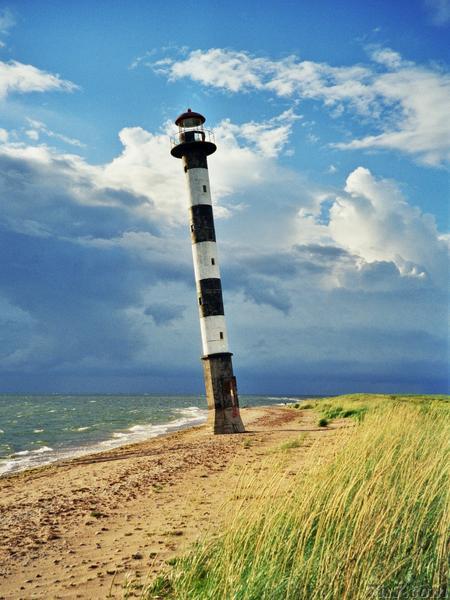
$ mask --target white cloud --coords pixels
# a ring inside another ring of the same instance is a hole
[[[401,151],[416,156],[426,164],[435,165],[450,159],[450,120],[447,115],[450,102],[450,76],[444,72],[403,60],[399,54],[390,48],[370,48],[373,65],[355,65],[338,67],[323,63],[301,60],[293,55],[279,60],[253,56],[248,53],[216,48],[204,51],[194,50],[185,58],[178,60],[167,58],[152,64],[153,69],[173,80],[187,77],[208,86],[224,89],[232,93],[254,90],[269,90],[278,96],[304,100],[320,100],[330,111],[331,116],[338,118],[346,112],[363,116],[370,121],[379,133],[336,145],[342,149],[365,148],[381,148]]]
[[[243,52],[235,52],[218,49],[212,49],[205,52],[197,50],[190,53],[187,59],[177,62],[165,59],[154,62],[153,67],[156,72],[168,74],[173,80],[185,77],[189,77],[204,84],[222,88],[234,92],[247,89],[259,89],[263,87],[261,75],[266,66],[266,60],[254,58]]]
[[[274,118],[266,121],[260,122],[251,121],[240,125],[233,124],[228,120],[222,121],[218,126],[216,134],[221,141],[242,140],[247,145],[252,148],[260,155],[271,158],[278,157],[287,144],[292,131],[292,126],[295,121],[303,117],[295,114],[293,110],[288,110]]]
[[[59,75],[55,75],[39,69],[32,65],[21,63],[17,61],[4,62],[0,60],[0,98],[3,98],[12,93],[23,93],[53,91],[63,91],[70,92],[79,89],[77,85],[67,80],[61,79]]]
[[[0,143],[6,143],[8,140],[9,136],[8,131],[2,128],[0,128]]]
[[[29,139],[35,141],[39,140],[39,131],[35,129],[29,129],[31,130],[26,130],[25,133]]]
[[[383,48],[375,47],[371,54],[371,58],[376,62],[382,65],[384,65],[390,68],[396,68],[401,66],[403,61],[401,55],[389,48]]]
[[[280,154],[288,141],[293,122],[300,117],[289,110],[269,121],[244,123],[238,126],[227,119],[217,124],[214,131],[219,150],[210,160],[209,165],[212,176],[213,199],[216,204],[215,211],[217,217],[227,217],[234,212],[242,210],[242,203],[231,204],[226,200],[233,194],[238,194],[272,181],[277,168],[275,158]],[[170,155],[168,143],[172,125],[168,122],[164,131],[157,134],[150,133],[139,127],[124,128],[119,135],[124,148],[122,153],[110,163],[105,166],[101,175],[102,185],[114,188],[126,189],[132,193],[148,198],[152,205],[152,210],[157,212],[164,223],[173,224],[185,223],[185,185],[180,162]]]
[[[394,181],[375,178],[368,169],[359,166],[347,178],[344,193],[335,198],[329,209],[328,224],[319,223],[318,214],[299,212],[298,234],[303,243],[311,243],[332,244],[345,249],[361,260],[360,266],[379,262],[393,263],[401,276],[427,278],[431,284],[440,287],[446,287],[448,263],[448,249],[438,233],[433,216],[428,214],[422,214],[419,209],[408,204]]]
[[[28,123],[32,129],[25,131],[26,135],[32,140],[37,141],[42,133],[43,134],[51,138],[57,139],[67,144],[78,147],[85,147],[85,145],[77,139],[69,137],[51,130],[43,123],[39,121],[33,119],[27,118]]]
[[[338,144],[337,147],[350,149],[365,148],[388,148],[419,156],[424,163],[436,165],[443,161],[450,161],[450,121],[449,116],[450,96],[450,76],[415,66],[407,66],[393,72],[380,75],[373,83],[372,88],[389,106],[401,106],[401,113],[395,116],[399,121],[395,128],[389,127],[382,134],[369,136],[344,144]]]

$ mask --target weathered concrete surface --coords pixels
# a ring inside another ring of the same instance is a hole
[[[246,432],[240,414],[239,403],[235,378],[233,372],[231,353],[219,353],[202,358],[208,406],[210,410],[209,422],[212,422],[213,431],[217,434],[239,433]]]

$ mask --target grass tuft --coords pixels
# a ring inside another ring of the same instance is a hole
[[[397,598],[400,588],[404,597],[417,597],[418,590],[444,590],[444,598],[447,588],[447,529],[449,514],[450,423],[448,406],[442,402],[400,397],[368,397],[360,394],[346,399],[329,399],[327,410],[339,406],[343,415],[348,410],[365,408],[365,418],[343,432],[340,446],[328,457],[292,478],[286,478],[282,463],[274,469],[264,488],[259,482],[250,485],[245,500],[218,539],[200,544],[145,592],[144,598],[162,597],[183,600],[213,600],[220,598],[238,600],[331,600],[337,598],[360,600],[379,596]]]
[[[280,445],[280,450],[288,450],[298,448],[302,446],[304,441],[307,437],[307,433],[305,433],[292,440],[287,441]]]

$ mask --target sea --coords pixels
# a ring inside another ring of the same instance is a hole
[[[203,423],[207,418],[206,399],[199,395],[11,395],[0,394],[0,476],[70,458],[106,450],[156,437],[169,432]],[[284,404],[298,401],[302,397],[240,395],[240,405],[253,407],[277,404]]]

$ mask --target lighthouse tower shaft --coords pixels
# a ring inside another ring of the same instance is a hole
[[[236,381],[233,372],[232,355],[229,350],[221,283],[207,161],[207,156],[215,152],[216,148],[210,134],[203,129],[204,117],[189,110],[175,120],[180,129],[170,154],[182,160],[189,193],[190,229],[203,353],[202,360],[209,413],[209,421],[213,426],[214,433],[236,433],[245,431],[240,415]]]

